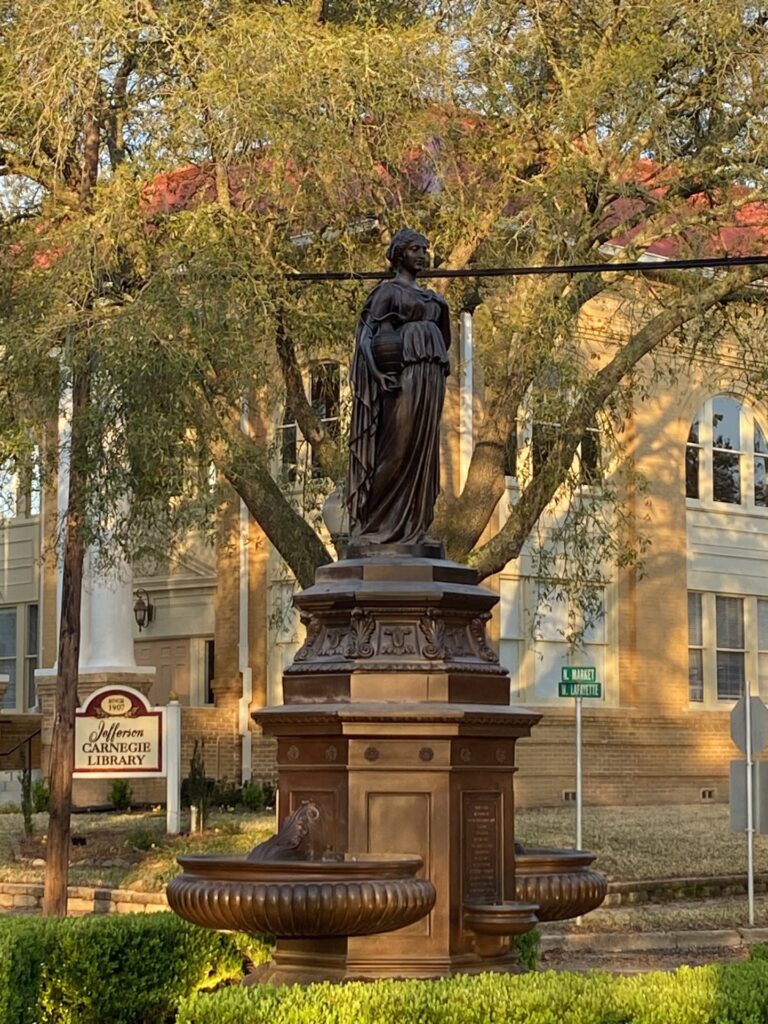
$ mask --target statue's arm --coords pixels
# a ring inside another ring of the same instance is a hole
[[[375,362],[372,345],[374,326],[387,316],[392,307],[391,298],[387,288],[381,286],[372,293],[361,314],[357,337],[357,344],[367,364],[371,378],[380,389],[384,391],[398,390],[399,384],[396,374],[383,374]]]

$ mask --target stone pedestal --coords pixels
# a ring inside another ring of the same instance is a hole
[[[487,937],[466,926],[467,907],[515,902],[514,803],[513,783],[516,739],[527,736],[541,716],[509,705],[509,678],[487,640],[485,626],[497,596],[478,586],[474,570],[437,558],[372,553],[318,569],[315,585],[295,597],[307,631],[306,640],[284,678],[285,705],[254,713],[265,734],[278,739],[280,821],[307,800],[319,806],[325,825],[322,843],[329,854],[416,854],[424,858],[423,870],[438,892],[434,910],[423,920],[392,933],[327,941],[279,939],[270,976],[274,981],[361,977],[426,976],[512,967],[508,935]]]

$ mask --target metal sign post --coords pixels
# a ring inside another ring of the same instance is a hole
[[[582,795],[582,708],[583,698],[579,695],[575,700],[576,742],[576,850],[582,850],[582,810],[583,806]]]
[[[763,781],[765,762],[755,762],[755,755],[760,753],[768,742],[768,710],[760,697],[751,695],[751,684],[748,679],[745,684],[745,693],[736,703],[731,713],[730,731],[733,742],[746,755],[743,765],[735,761],[731,776],[730,796],[732,829],[746,832],[747,846],[747,868],[748,922],[751,927],[754,923],[754,837],[759,828],[761,832],[765,830],[764,789],[759,787],[761,802],[757,814],[758,826],[756,828],[755,799],[756,768],[762,769],[758,775],[758,782]],[[739,780],[739,775],[744,782],[743,789]]]
[[[753,780],[753,762],[751,716],[751,683],[747,679],[746,684],[745,717],[746,739],[746,764],[747,838],[748,904],[748,922],[750,927],[754,926],[754,816],[752,784]]]
[[[561,680],[559,684],[558,693],[560,697],[575,697],[576,757],[576,776],[575,785],[576,807],[576,849],[582,849],[583,774],[582,743],[582,714],[583,698],[602,699],[602,684],[597,681],[596,667],[574,666],[564,666],[561,670]]]

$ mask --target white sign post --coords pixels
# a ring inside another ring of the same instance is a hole
[[[750,926],[754,926],[754,837],[755,833],[754,806],[754,753],[760,753],[768,741],[768,709],[759,697],[751,695],[751,683],[747,679],[745,695],[738,700],[731,713],[731,736],[735,744],[745,755],[746,836],[747,840],[747,870],[748,922]],[[732,821],[734,813],[734,792],[731,793]]]
[[[167,707],[152,706],[140,692],[125,686],[105,686],[91,694],[83,706],[77,710],[75,726],[75,760],[73,777],[77,779],[167,778],[167,828],[169,834],[178,834],[180,827],[180,758],[181,710],[178,701],[171,701]]]

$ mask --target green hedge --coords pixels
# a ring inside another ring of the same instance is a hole
[[[729,966],[715,965],[623,978],[595,972],[587,975],[546,973],[511,976],[488,974],[471,977],[463,976],[431,982],[391,981],[337,985],[231,988],[213,994],[194,996],[182,1003],[176,1024],[391,1024],[604,1024],[762,1024],[768,1020],[768,960],[755,956],[751,961]]]
[[[256,961],[269,954],[265,945],[195,927],[168,913],[98,916],[66,919],[4,916],[0,918],[0,1024],[160,1024],[173,1020],[176,1007],[185,996],[228,979],[241,979],[244,953]]]

